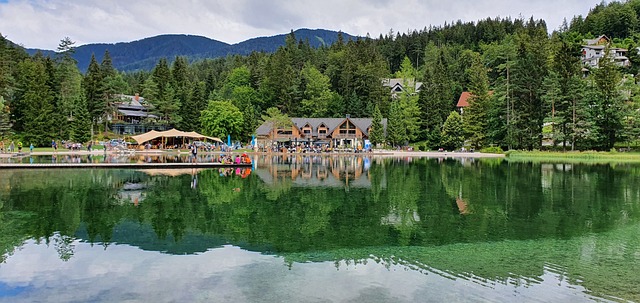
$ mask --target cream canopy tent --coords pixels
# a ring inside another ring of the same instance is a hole
[[[210,140],[222,143],[223,141],[220,139],[215,137],[211,137],[200,134],[196,132],[185,132],[174,129],[160,132],[153,130],[143,134],[137,135],[131,137],[139,144],[161,137],[183,137],[190,138],[201,139],[205,138]]]

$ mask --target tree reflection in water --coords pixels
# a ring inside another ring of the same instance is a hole
[[[456,277],[470,277],[506,281],[523,278],[531,283],[555,264],[573,280],[580,280],[595,292],[610,287],[631,286],[640,263],[632,252],[640,250],[637,234],[639,222],[639,167],[630,165],[555,165],[505,162],[497,160],[465,161],[438,159],[417,159],[373,158],[365,156],[340,157],[295,155],[255,158],[257,169],[253,171],[190,170],[184,174],[125,170],[31,171],[10,171],[0,178],[2,201],[0,246],[5,258],[29,238],[48,244],[53,242],[62,260],[73,258],[74,239],[107,245],[116,242],[169,253],[196,253],[228,243],[251,250],[284,256],[288,263],[319,261],[379,262],[404,265],[411,269],[448,273]],[[615,256],[622,262],[606,262],[611,255],[605,247],[611,245],[622,248]],[[589,260],[584,256],[585,246],[592,246]],[[640,299],[627,294],[627,299]]]

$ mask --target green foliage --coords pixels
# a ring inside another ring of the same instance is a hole
[[[404,144],[405,140],[407,139],[407,135],[403,120],[404,118],[401,105],[399,101],[395,101],[391,103],[391,106],[388,119],[387,130],[387,141],[393,146],[398,146]]]
[[[489,146],[491,147],[486,147],[481,149],[480,152],[483,153],[503,154],[504,154],[504,152],[501,147],[495,146]]]
[[[382,122],[383,117],[377,105],[376,107],[375,105],[371,127],[369,133],[369,138],[372,144],[376,146],[385,142],[385,137],[384,128]]]
[[[333,97],[330,88],[329,78],[321,73],[319,70],[312,66],[306,66],[302,69],[301,76],[306,85],[304,93],[304,97],[301,103],[301,116],[308,117],[327,117],[329,104]]]
[[[208,107],[202,113],[200,118],[202,127],[202,131],[204,135],[225,138],[230,135],[234,138],[240,137],[244,121],[242,113],[236,106],[227,101],[210,101]]]
[[[474,59],[472,65],[467,69],[467,73],[470,80],[469,89],[471,96],[468,100],[469,106],[465,109],[463,122],[466,133],[471,145],[475,148],[481,148],[485,146],[486,140],[486,136],[488,132],[488,120],[490,103],[489,84],[486,68],[482,62],[479,54],[473,54]]]
[[[446,150],[456,150],[462,147],[464,140],[464,131],[462,125],[462,118],[456,111],[452,111],[445,122],[442,130],[441,141],[441,146]]]

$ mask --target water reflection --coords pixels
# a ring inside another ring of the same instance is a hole
[[[0,179],[0,244],[6,264],[12,264],[12,254],[21,255],[20,249],[39,243],[51,245],[60,260],[73,263],[83,242],[110,250],[117,244],[172,255],[201,254],[230,245],[249,251],[279,256],[289,269],[306,268],[308,262],[335,263],[338,269],[368,263],[402,267],[419,273],[440,275],[447,279],[471,281],[483,287],[495,288],[499,285],[540,285],[556,276],[568,287],[579,285],[591,294],[601,297],[613,296],[631,300],[640,299],[633,290],[638,281],[636,274],[640,268],[640,209],[639,166],[575,165],[569,166],[503,162],[498,160],[465,162],[433,159],[392,159],[364,157],[275,156],[254,159],[256,170],[91,170],[4,171]],[[11,267],[3,264],[0,268],[0,278]]]

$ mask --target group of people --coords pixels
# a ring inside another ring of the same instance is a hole
[[[236,156],[232,158],[231,154],[226,156],[224,155],[220,155],[217,160],[218,163],[227,164],[251,164],[252,162],[251,160],[246,153],[244,153],[240,156],[236,155]]]
[[[6,152],[12,153],[15,152],[16,144],[14,144],[14,140],[13,142],[12,140],[8,148],[6,148]],[[4,153],[5,151],[5,145],[4,141],[0,141],[0,152]],[[18,141],[17,145],[18,151],[18,153],[21,153],[22,151],[23,146],[22,142]],[[34,147],[32,143],[30,146],[30,152],[33,152],[33,149]]]

